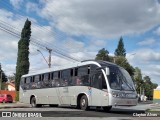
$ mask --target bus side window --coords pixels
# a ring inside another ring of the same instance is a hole
[[[54,78],[52,78],[56,81],[54,82],[56,87],[59,87],[60,85],[60,71],[56,71],[55,73],[54,71]]]
[[[92,87],[94,87],[100,89],[107,89],[107,86],[103,75],[100,71],[99,73],[94,74],[92,78],[92,84],[91,82]]]
[[[35,77],[34,75],[32,78],[31,76],[31,81],[32,79],[31,84],[31,89],[35,89],[36,88]]]
[[[68,80],[69,78],[68,83],[68,85],[71,85],[72,87],[73,83],[74,73],[74,69],[70,69],[70,74]]]
[[[36,75],[35,78],[35,80],[36,88],[40,88],[40,75]]]
[[[61,76],[61,82],[62,86],[68,86],[69,79],[71,76],[70,77],[71,73],[70,71],[72,70],[69,69],[67,70],[63,70],[61,73],[62,78]]]
[[[89,86],[89,78],[90,70],[90,66],[81,66],[83,67],[79,67],[78,72],[79,82],[80,80],[79,85],[81,85]]]
[[[75,68],[75,69],[74,73],[75,71],[74,76],[78,76],[78,68]]]
[[[99,66],[92,64],[90,66],[90,74],[94,74],[96,72],[96,68]]]
[[[99,74],[94,74],[92,77],[92,79],[91,86],[95,88],[99,88],[98,89],[100,88],[98,78]]]
[[[26,80],[26,89],[30,89],[31,87],[31,77],[27,77]]]
[[[24,80],[23,89],[26,90],[26,78],[24,78]]]
[[[49,73],[45,73],[47,74],[44,74],[44,80],[43,81],[44,87],[49,87]]]

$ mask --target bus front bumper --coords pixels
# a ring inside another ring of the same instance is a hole
[[[137,99],[133,99],[121,98],[114,98],[114,97],[109,101],[109,105],[114,106],[136,106],[138,102],[138,100]]]

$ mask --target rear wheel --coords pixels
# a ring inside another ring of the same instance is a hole
[[[31,106],[34,107],[42,107],[42,105],[40,104],[36,104],[36,99],[37,98],[33,97],[31,99]]]
[[[107,106],[103,107],[103,110],[107,112],[111,110],[112,106]]]
[[[4,101],[3,99],[2,103],[6,103],[5,99]]]
[[[80,100],[80,108],[83,110],[88,110],[89,109],[88,104],[88,100],[86,95],[83,95]]]

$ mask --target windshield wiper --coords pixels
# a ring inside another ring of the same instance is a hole
[[[135,91],[134,88],[126,81],[126,79],[122,79],[126,84],[133,91]],[[121,86],[123,86],[121,85]],[[121,88],[122,88],[122,87]]]

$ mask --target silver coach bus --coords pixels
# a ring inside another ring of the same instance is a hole
[[[72,64],[72,65],[55,69],[56,68],[52,68],[45,70],[38,71],[34,73],[27,74],[22,76],[20,84],[20,102],[29,103],[33,107],[40,107],[43,105],[57,106],[59,105],[64,106],[62,105],[75,106],[83,110],[87,110],[91,106],[103,107],[104,111],[108,111],[114,106],[132,106],[137,105],[137,94],[132,80],[130,76],[126,70],[112,63],[104,61],[83,61],[81,62]]]

